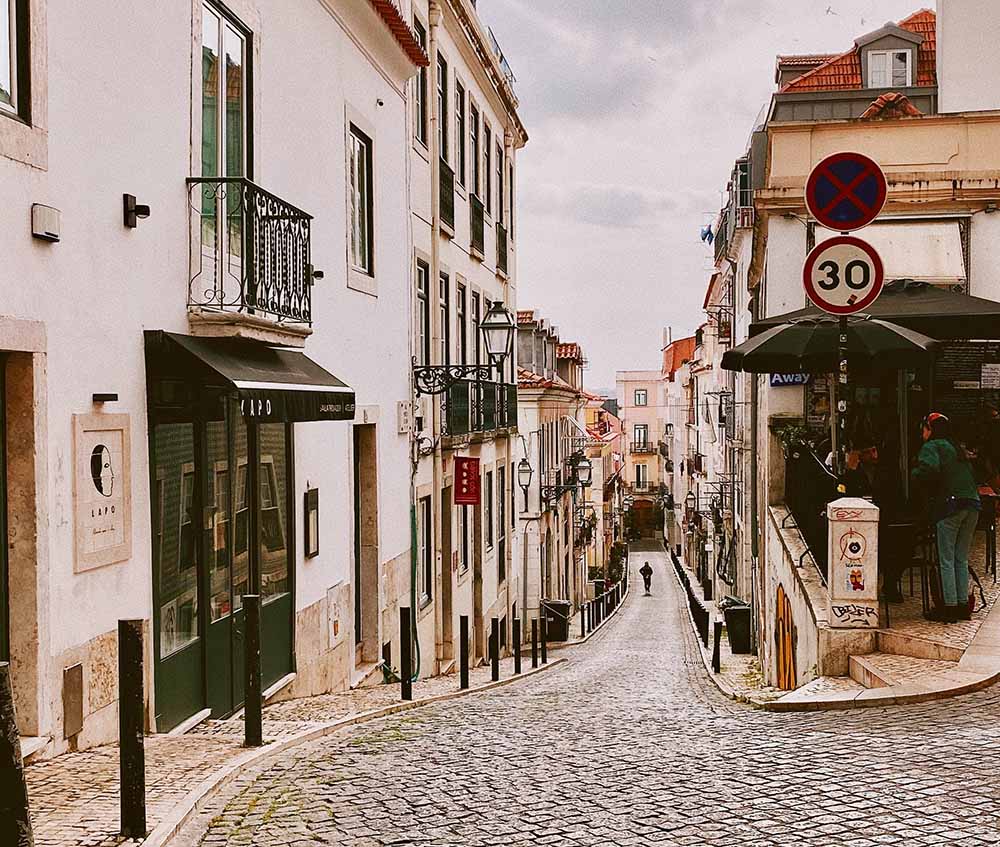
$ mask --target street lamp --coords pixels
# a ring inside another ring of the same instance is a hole
[[[574,492],[574,498],[577,486],[584,488],[590,487],[592,480],[592,463],[579,451],[569,459],[572,468],[570,481],[566,484],[541,486],[541,496],[543,500],[554,500],[568,492]]]
[[[524,512],[528,511],[528,492],[533,474],[533,470],[526,457],[522,457],[517,468],[517,476],[518,484],[522,489],[524,496]]]
[[[584,456],[575,464],[575,475],[581,487],[587,488],[591,487],[593,470],[592,463],[588,458]]]
[[[447,391],[458,381],[470,379],[480,382],[488,382],[492,380],[495,366],[502,382],[504,360],[511,354],[516,326],[515,318],[502,302],[493,302],[480,325],[489,362],[485,364],[459,365],[417,365],[415,356],[413,362],[414,383],[418,394],[441,394]]]
[[[685,505],[687,512],[692,513],[696,509],[697,503],[697,499],[693,491],[689,491],[685,498]]]

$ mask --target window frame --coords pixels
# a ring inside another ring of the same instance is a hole
[[[496,222],[503,225],[505,221],[504,175],[505,165],[505,157],[502,143],[498,139],[495,144],[496,160],[495,164],[496,180],[496,203],[497,209]]]
[[[480,157],[481,149],[480,128],[482,121],[481,113],[478,107],[470,100],[469,136],[471,145],[470,150],[470,161],[471,165],[469,190],[481,200],[481,164]]]
[[[441,334],[441,346],[439,352],[441,358],[439,364],[446,365],[451,365],[451,348],[450,343],[451,339],[450,324],[451,308],[450,310],[451,276],[447,270],[441,269],[439,273],[439,295],[438,300]]]
[[[466,175],[467,169],[466,156],[467,136],[466,105],[466,91],[464,86],[456,75],[455,82],[455,96],[454,100],[455,122],[455,174],[457,183],[462,187],[466,187]]]
[[[483,312],[482,311],[482,300],[480,292],[476,291],[472,291],[470,309],[470,323],[474,338],[474,346],[475,357],[474,364],[479,365],[482,363],[482,341],[481,324]]]
[[[646,448],[649,444],[649,425],[644,423],[638,423],[633,425],[633,445],[637,447],[641,446]],[[640,439],[640,433],[642,436]]]
[[[416,349],[415,353],[419,364],[426,366],[431,365],[431,319],[429,293],[429,281],[430,267],[429,263],[418,257],[415,262],[414,280],[417,302],[416,317],[417,321],[415,342]]]
[[[494,549],[495,544],[495,530],[493,520],[494,515],[493,500],[493,470],[487,470],[484,474],[483,494],[482,499],[484,510],[483,522],[484,524],[484,540],[487,551]]]
[[[909,49],[884,49],[880,50],[869,50],[867,54],[868,88],[873,89],[904,87],[911,87],[913,83],[913,51]],[[898,54],[906,55],[906,82],[900,85],[893,81],[893,59]],[[876,56],[886,58],[886,72],[887,80],[885,85],[874,85],[873,60]]]
[[[456,358],[457,364],[465,365],[469,364],[468,357],[468,344],[467,327],[468,319],[467,310],[468,288],[464,282],[456,281],[455,315],[456,327]]]
[[[482,142],[483,158],[483,178],[484,188],[482,197],[484,208],[484,214],[492,219],[492,200],[493,196],[492,175],[492,132],[487,121],[483,119],[483,138]]]
[[[418,499],[418,547],[420,574],[420,608],[424,607],[430,603],[433,597],[433,581],[434,577],[433,566],[433,525],[432,498],[428,495]]]
[[[506,579],[506,562],[507,536],[506,513],[507,500],[506,477],[506,464],[498,464],[496,469],[497,521],[497,536],[498,558],[497,564],[498,578],[498,583],[503,584]]]
[[[458,511],[458,517],[457,524],[459,531],[459,542],[458,546],[459,560],[459,573],[466,573],[469,569],[471,559],[470,554],[469,511],[469,505],[461,505],[457,507]]]
[[[348,208],[349,212],[348,257],[350,270],[356,274],[371,278],[375,278],[375,247],[374,172],[374,142],[371,136],[353,120],[348,123]],[[364,173],[364,197],[367,201],[363,209],[365,226],[367,231],[364,260],[367,264],[359,264],[356,259],[354,238],[355,230],[355,211],[358,205],[356,177],[354,164],[356,151],[359,147],[364,153],[364,160],[366,167]]]
[[[636,407],[648,407],[648,389],[634,389],[633,404]],[[642,399],[640,403],[640,395],[642,395]]]
[[[449,108],[448,61],[439,50],[437,54],[437,61],[435,85],[438,108],[438,154],[441,160],[446,163],[450,162],[449,153],[449,129],[448,112]]]
[[[428,145],[428,127],[429,123],[427,103],[428,91],[428,76],[426,66],[421,66],[414,78],[414,138],[426,149]],[[425,26],[418,16],[414,15],[413,22],[414,33],[423,50],[427,51],[427,31]]]
[[[9,18],[8,25],[8,43],[9,57],[8,72],[10,76],[10,103],[0,102],[0,114],[24,123],[30,126],[32,113],[31,105],[31,75],[32,67],[31,58],[32,48],[30,36],[30,0],[0,0],[6,7]]]

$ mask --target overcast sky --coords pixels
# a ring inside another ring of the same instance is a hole
[[[934,3],[927,0],[532,0],[478,0],[480,14],[493,29],[517,77],[516,89],[530,140],[518,158],[518,307],[538,309],[558,327],[563,341],[580,341],[591,363],[585,380],[590,389],[613,389],[616,369],[658,368],[663,326],[673,326],[674,337],[690,334],[703,319],[701,311],[711,254],[698,238],[705,217],[717,211],[734,161],[744,152],[754,121],[773,91],[775,55],[782,53],[834,52],[848,50],[856,37]]]

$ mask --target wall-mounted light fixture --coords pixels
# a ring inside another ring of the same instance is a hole
[[[138,219],[144,219],[150,217],[150,207],[145,204],[138,204],[134,195],[128,194],[123,194],[123,223],[126,228],[136,228]]]

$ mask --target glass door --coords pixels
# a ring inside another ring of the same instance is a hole
[[[290,472],[288,461],[288,434],[290,427],[283,423],[262,423],[255,428],[259,430],[258,470],[259,502],[259,589],[262,604],[261,629],[262,676],[265,688],[291,671],[293,609],[290,570],[290,557],[288,499]]]

